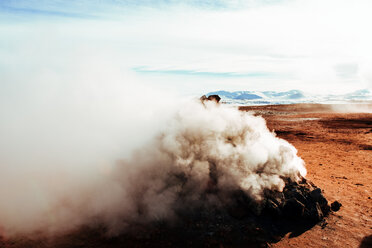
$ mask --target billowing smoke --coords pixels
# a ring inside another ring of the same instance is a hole
[[[28,127],[26,131],[4,136],[8,138],[7,142],[2,142],[0,185],[0,229],[6,236],[39,232],[50,235],[61,234],[74,230],[84,225],[104,225],[110,234],[114,235],[123,232],[134,223],[145,223],[158,220],[177,220],[177,212],[200,207],[216,207],[223,206],[231,200],[231,193],[239,189],[256,201],[262,200],[264,189],[281,191],[284,186],[283,178],[298,179],[306,174],[303,161],[296,155],[296,149],[286,141],[278,138],[267,128],[264,119],[228,106],[220,105],[213,102],[188,101],[171,107],[154,102],[136,109],[140,114],[125,109],[132,109],[133,105],[127,104],[124,109],[116,110],[113,115],[105,112],[118,104],[115,100],[121,94],[115,88],[108,99],[104,98],[102,111],[94,110],[92,117],[87,109],[78,113],[88,112],[89,122],[84,122],[73,114],[66,122],[66,129],[73,128],[68,132],[64,129],[54,129],[46,135],[39,133],[40,137],[31,133],[34,127]],[[148,111],[144,106],[166,108],[156,114],[141,116]],[[135,120],[145,122],[148,128],[158,131],[148,132],[141,122],[135,125],[128,112],[141,117]],[[122,119],[115,116],[120,113],[127,117],[129,124],[113,125],[110,121],[115,120],[122,124]],[[63,119],[46,118],[51,122],[47,126],[58,126]],[[118,142],[118,137],[125,139],[117,130],[121,130],[130,139],[125,142]],[[123,149],[121,153],[116,151],[117,146]],[[75,118],[80,121],[68,123]],[[137,135],[140,142],[134,142]],[[106,99],[113,100],[107,105]],[[18,150],[9,148],[19,146]],[[26,138],[16,136],[20,136],[28,134]],[[131,146],[131,141],[137,144]],[[25,123],[30,125],[38,123]],[[93,118],[97,114],[101,115]]]
[[[191,208],[198,206],[221,206],[230,200],[231,192],[241,190],[257,201],[262,200],[264,189],[282,191],[285,185],[282,178],[289,178],[295,182],[306,174],[303,162],[296,154],[296,149],[286,141],[278,138],[267,129],[264,119],[240,111],[235,108],[219,105],[214,102],[191,102],[181,108],[168,123],[160,134],[149,144],[136,152],[131,159],[121,162],[114,174],[135,205],[134,212],[130,215],[149,220],[171,218],[176,215],[175,210],[186,207]]]

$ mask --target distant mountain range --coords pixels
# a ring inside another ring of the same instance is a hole
[[[372,100],[372,92],[367,89],[357,90],[357,91],[346,94],[337,95],[333,94],[319,95],[305,93],[299,90],[291,90],[282,92],[272,91],[236,91],[232,92],[226,91],[220,91],[210,92],[206,94],[207,96],[212,95],[219,95],[224,103],[246,105],[254,105],[277,104],[304,103],[339,103],[347,101],[359,101]]]

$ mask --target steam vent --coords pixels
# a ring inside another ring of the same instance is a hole
[[[279,242],[288,232],[292,236],[297,236],[310,229],[317,224],[324,226],[327,225],[325,218],[332,211],[339,211],[341,203],[335,202],[330,206],[321,189],[316,186],[308,180],[301,176],[295,181],[290,178],[281,177],[285,184],[283,190],[269,189],[264,190],[262,200],[251,197],[242,190],[234,189],[220,194],[217,186],[218,172],[211,170],[209,176],[209,185],[201,197],[206,200],[209,193],[225,198],[220,205],[206,204],[194,205],[186,208],[182,199],[181,206],[176,209],[177,218],[173,223],[155,221],[150,225],[138,225],[138,229],[133,229],[133,245],[140,243],[144,247],[217,247],[221,245],[228,247],[267,247],[271,243]],[[200,99],[204,105],[208,101],[219,102],[221,98],[217,95],[212,95],[208,97],[204,95]],[[187,180],[184,174],[177,174],[173,177],[184,185]],[[180,195],[180,199],[189,192]],[[212,162],[209,168],[214,168]]]

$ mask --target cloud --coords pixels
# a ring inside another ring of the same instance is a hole
[[[170,8],[175,6],[179,6],[197,9],[222,11],[227,10],[234,10],[281,4],[288,1],[284,0],[279,1],[275,0],[250,0],[246,1],[238,0],[162,0],[121,0],[123,1],[107,0],[103,1],[93,0],[89,1],[85,0],[74,1],[70,0],[53,0],[49,1],[43,0],[37,1],[33,0],[25,1],[26,0],[13,1],[5,0],[0,3],[0,6],[3,10],[19,12],[18,11],[31,14],[49,15],[55,13],[56,15],[60,15],[60,13],[86,13],[88,12],[97,16],[102,15],[110,11],[117,14],[116,10],[124,11],[129,8],[131,9],[144,8]]]
[[[372,41],[368,25],[372,20],[367,10],[371,7],[371,2],[362,0],[352,3],[348,1],[307,1],[298,0],[294,1],[248,1],[247,5],[240,1],[219,1],[214,8],[211,1],[188,1],[180,3],[173,1],[120,1],[75,1],[67,2],[55,1],[44,4],[33,1],[2,1],[3,13],[8,8],[15,8],[45,11],[46,15],[36,12],[30,20],[22,11],[13,13],[11,18],[5,18],[1,30],[0,50],[8,56],[4,59],[3,66],[10,60],[16,60],[20,68],[24,64],[23,57],[18,50],[38,50],[35,36],[43,37],[42,42],[52,52],[63,49],[68,53],[73,50],[88,50],[92,53],[106,53],[106,57],[113,57],[127,69],[140,67],[150,69],[142,77],[164,88],[168,87],[194,94],[200,94],[216,89],[237,90],[258,89],[286,90],[294,88],[313,91],[335,91],[339,93],[365,87],[366,81],[359,72],[366,66],[365,62],[372,52],[369,45]],[[358,73],[351,73],[349,69],[341,66],[354,64],[358,69]],[[87,18],[70,18],[68,14],[85,16]],[[205,76],[213,77],[214,87]],[[175,79],[181,87],[173,87]],[[67,15],[53,18],[54,11],[57,15]]]
[[[358,64],[354,63],[347,63],[345,64],[339,64],[334,67],[336,71],[338,76],[342,78],[352,78],[356,76],[358,72]]]
[[[132,69],[136,72],[147,74],[171,74],[175,75],[192,76],[213,77],[217,77],[218,78],[222,77],[227,78],[234,78],[238,77],[239,78],[243,77],[247,78],[264,77],[279,77],[273,73],[269,72],[248,72],[244,73],[234,72],[216,72],[188,70],[167,69],[151,69],[144,67],[136,67]]]

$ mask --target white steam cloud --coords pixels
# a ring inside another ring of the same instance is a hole
[[[227,201],[230,193],[236,190],[242,190],[254,200],[261,200],[265,189],[282,191],[285,185],[282,178],[289,178],[296,181],[306,174],[303,162],[296,154],[296,149],[286,141],[278,138],[267,129],[264,119],[226,106],[220,106],[212,102],[208,102],[203,105],[198,102],[191,102],[179,110],[160,134],[151,143],[135,153],[130,160],[122,162],[115,173],[122,183],[124,190],[129,189],[131,199],[136,199],[134,203],[142,207],[141,216],[147,219],[154,219],[174,216],[173,210],[185,205],[191,208],[195,205],[220,205]],[[201,196],[205,197],[204,202],[200,202]],[[121,175],[126,175],[124,182]]]
[[[306,174],[303,161],[297,156],[295,148],[269,131],[263,119],[233,108],[209,102],[203,104],[198,101],[180,101],[170,97],[159,97],[158,93],[144,91],[141,87],[114,82],[104,86],[97,82],[97,75],[92,75],[88,84],[81,83],[76,85],[66,83],[61,89],[63,94],[46,90],[43,94],[37,94],[23,103],[14,100],[15,113],[4,107],[3,122],[1,126],[2,140],[0,144],[0,228],[5,236],[38,232],[50,235],[61,234],[85,225],[104,224],[112,235],[120,233],[133,223],[143,223],[160,219],[171,220],[177,217],[177,210],[202,206],[220,206],[229,201],[229,192],[240,190],[259,202],[265,189],[282,190],[284,186],[283,178],[298,179]],[[48,89],[42,82],[38,89]],[[74,95],[68,94],[62,90],[66,89]],[[104,94],[99,90],[102,85]],[[55,84],[51,89],[57,89]]]

